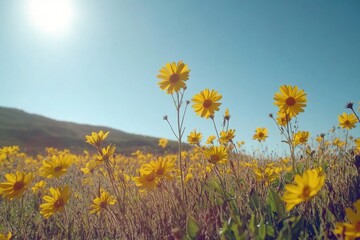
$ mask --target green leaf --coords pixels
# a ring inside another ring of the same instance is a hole
[[[259,236],[261,239],[265,239],[266,237],[266,226],[263,219],[261,219],[259,226]]]
[[[284,176],[285,184],[290,183],[292,182],[294,177],[292,172],[287,172]]]
[[[187,219],[186,225],[186,229],[187,237],[190,239],[196,239],[199,233],[200,229],[196,220],[192,217],[188,216]]]
[[[249,204],[252,211],[255,212],[256,212],[257,208],[258,210],[260,205],[259,203],[259,199],[258,195],[254,189],[252,189],[250,193],[250,197],[249,201],[250,200]]]
[[[256,222],[256,218],[255,214],[252,214],[251,217],[249,225],[249,229],[252,233],[256,234],[257,229]]]
[[[267,225],[266,228],[267,236],[274,237],[275,237],[275,233],[274,229],[271,225]]]
[[[293,216],[288,218],[283,221],[283,227],[280,232],[278,239],[298,239],[302,230],[304,230],[304,221],[302,217],[303,216]]]
[[[274,213],[275,217],[282,218],[284,217],[286,213],[285,210],[284,202],[283,202],[278,194],[271,189],[270,190],[268,194],[267,202],[270,206],[272,213]]]

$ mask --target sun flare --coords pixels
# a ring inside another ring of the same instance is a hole
[[[72,0],[30,0],[28,3],[27,9],[30,21],[32,22],[32,24],[44,32],[53,35],[60,35],[66,33],[69,29],[74,19],[74,8]]]

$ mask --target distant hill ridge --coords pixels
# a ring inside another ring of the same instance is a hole
[[[101,130],[111,132],[105,142],[115,144],[117,148],[117,152],[128,154],[137,150],[145,150],[153,152],[159,152],[163,151],[158,145],[158,138],[127,133],[122,131],[106,127],[89,125],[55,120],[35,114],[31,114],[21,110],[10,108],[0,107],[0,146],[16,145],[20,146],[22,151],[33,153],[42,151],[47,147],[54,147],[60,149],[68,148],[72,151],[77,152],[94,149],[93,147],[85,142],[85,135],[89,135],[93,132],[97,132]],[[176,142],[170,142],[166,150],[174,151],[176,148]]]

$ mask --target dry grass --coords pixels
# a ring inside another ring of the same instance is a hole
[[[149,153],[138,153],[130,158],[119,154],[115,156],[114,179],[114,186],[104,165],[100,165],[92,172],[84,174],[81,170],[87,162],[96,157],[91,155],[73,155],[69,152],[65,152],[73,157],[74,162],[65,175],[57,179],[49,179],[39,176],[38,171],[42,164],[42,160],[60,152],[52,148],[47,155],[39,155],[34,158],[16,150],[2,155],[0,175],[17,170],[36,173],[36,177],[31,185],[42,179],[46,181],[47,187],[34,193],[29,188],[20,199],[8,200],[4,198],[0,200],[0,231],[4,233],[11,231],[15,239],[187,239],[266,239],[274,239],[286,236],[315,239],[334,239],[334,224],[338,221],[344,221],[345,215],[344,209],[360,197],[360,193],[358,189],[359,177],[351,155],[341,149],[329,146],[325,151],[315,152],[297,161],[297,172],[301,173],[304,169],[321,167],[326,175],[326,183],[317,196],[305,203],[300,204],[291,212],[284,211],[284,203],[278,198],[284,193],[284,185],[292,181],[293,175],[290,167],[280,160],[276,161],[264,160],[263,155],[260,161],[245,155],[232,153],[228,164],[214,166],[205,161],[200,151],[196,149],[183,154],[187,166],[186,173],[193,173],[186,179],[184,200],[181,195],[180,180],[176,167],[173,180],[161,180],[156,188],[140,191],[127,176],[137,176],[140,165],[160,157]],[[48,194],[48,188],[69,184],[72,195],[64,211],[46,219],[38,212],[43,196]],[[89,213],[89,207],[95,197],[99,195],[100,188],[105,189],[112,193],[118,192],[117,204],[109,206],[98,215]],[[278,169],[275,176],[256,177],[255,170],[267,164],[273,169]],[[171,160],[176,159],[175,155],[168,154],[161,157]],[[2,147],[2,153],[7,152]]]

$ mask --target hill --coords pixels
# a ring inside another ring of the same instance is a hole
[[[28,113],[24,111],[12,108],[0,107],[0,146],[13,145],[19,145],[23,151],[31,153],[42,151],[47,147],[54,147],[60,149],[66,148],[78,153],[86,149],[91,150],[95,149],[85,142],[85,135],[88,135],[92,132],[97,132],[101,130],[111,131],[106,141],[116,145],[119,153],[128,154],[139,149],[154,152],[162,151],[158,145],[158,138],[146,136],[127,133],[122,131],[102,126],[95,126],[55,120],[42,116]],[[167,150],[174,151],[176,148],[176,142],[169,142]]]

